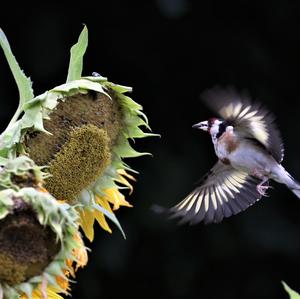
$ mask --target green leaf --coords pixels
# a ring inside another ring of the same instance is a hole
[[[18,285],[18,289],[25,294],[27,294],[25,295],[29,298],[33,297],[30,295],[32,295],[33,287],[30,283],[22,283]]]
[[[290,295],[290,299],[300,299],[300,295],[289,287],[286,283],[282,281],[282,283],[284,287],[284,288],[289,295]]]
[[[49,91],[50,92],[58,93],[61,94],[65,94],[65,96],[69,96],[76,93],[80,92],[82,93],[86,93],[90,90],[94,90],[94,91],[102,93],[110,97],[104,90],[101,85],[101,84],[85,79],[80,79],[67,83],[66,83],[56,87]]]
[[[122,139],[124,140],[119,140],[118,144],[114,147],[113,152],[117,154],[119,157],[126,158],[130,158],[137,157],[145,155],[151,155],[151,154],[144,152],[138,152],[133,149],[126,138]]]
[[[5,208],[0,206],[0,220],[4,219],[9,213],[9,212],[10,211]]]
[[[10,287],[6,287],[4,290],[4,298],[17,299],[21,298],[20,297],[16,290],[15,289],[15,288]],[[29,296],[28,298],[30,298]]]
[[[43,126],[43,121],[42,108],[40,105],[36,105],[27,110],[22,119],[22,129],[30,128],[32,127],[37,130],[44,132],[46,132],[46,131]]]
[[[122,94],[122,93],[131,92],[132,92],[132,88],[127,86],[120,85],[111,83],[108,83],[110,84],[106,84],[115,91]]]
[[[34,96],[32,88],[32,83],[29,77],[27,77],[21,69],[17,62],[15,57],[12,52],[8,41],[4,33],[0,27],[0,44],[4,52],[6,58],[15,80],[19,91],[19,95],[20,99],[19,106],[22,107],[25,102],[31,100]]]
[[[14,144],[19,142],[21,137],[21,124],[22,126],[21,120],[19,120],[10,127],[10,129],[3,133],[0,137],[1,151],[1,155],[2,157],[6,157],[6,153],[7,154],[9,153],[3,150],[6,148],[10,150],[13,145]],[[2,154],[3,152],[3,156]]]
[[[124,95],[125,94],[119,94],[118,97],[122,105],[123,106],[128,108],[133,111],[137,111],[142,110],[142,106],[133,100],[129,97]]]
[[[0,165],[2,166],[6,164],[8,160],[7,158],[1,157],[1,154],[0,156]]]
[[[74,45],[72,47],[70,51],[71,55],[70,57],[70,61],[68,71],[67,81],[65,82],[68,82],[80,79],[82,74],[83,64],[83,57],[87,48],[88,42],[88,31],[86,26],[85,25],[79,37],[78,42]]]

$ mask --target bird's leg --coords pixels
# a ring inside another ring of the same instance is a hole
[[[252,175],[262,180],[256,187],[257,192],[261,195],[264,196],[268,196],[266,192],[269,188],[272,188],[267,184],[268,185],[263,185],[270,179],[267,176],[263,175],[260,171],[256,170],[255,169],[252,173]]]
[[[256,189],[259,194],[263,196],[268,196],[266,192],[270,187],[269,185],[263,185],[268,181],[268,177],[263,177],[262,181],[256,186]]]

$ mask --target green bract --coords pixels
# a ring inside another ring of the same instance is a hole
[[[124,94],[130,92],[131,88],[111,83],[105,77],[83,77],[82,79],[63,84],[52,89],[34,98],[26,103],[23,107],[24,114],[22,118],[15,123],[10,129],[1,135],[1,148],[6,150],[6,152],[22,144],[22,138],[28,129],[32,128],[39,131],[51,134],[44,129],[43,122],[44,119],[49,119],[49,115],[55,108],[61,99],[63,102],[65,98],[78,94],[85,94],[92,90],[110,97],[107,92],[108,89],[113,90],[119,103],[123,110],[123,128],[116,146],[113,151],[117,156],[122,158],[131,157],[135,157],[147,154],[148,153],[140,153],[134,150],[129,144],[128,139],[141,138],[149,136],[157,136],[157,134],[147,133],[143,132],[140,127],[144,126],[150,129],[147,118],[142,111],[142,106],[135,102],[129,97]],[[117,165],[126,168],[125,164],[121,162]]]
[[[20,156],[14,159],[3,159],[2,162],[0,160],[0,166],[2,167],[2,171],[0,173],[0,190],[3,190],[9,188],[17,191],[24,187],[39,187],[42,182],[43,182],[45,178],[49,177],[49,175],[42,171],[43,167],[40,167],[35,164],[33,160],[26,156]]]

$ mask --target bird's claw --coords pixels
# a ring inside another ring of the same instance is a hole
[[[259,194],[265,197],[268,197],[268,195],[266,191],[271,187],[269,186],[260,184],[258,185],[257,185],[256,189]]]

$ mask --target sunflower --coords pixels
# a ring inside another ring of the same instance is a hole
[[[26,107],[24,116],[39,105],[42,119],[38,123],[43,123],[43,127],[38,130],[34,123],[27,124],[29,129],[24,130],[19,147],[26,153],[39,165],[47,165],[50,177],[46,179],[45,186],[53,196],[73,204],[80,204],[81,225],[88,238],[92,240],[94,219],[107,231],[111,231],[105,220],[104,215],[120,226],[112,211],[122,206],[131,207],[119,190],[126,188],[132,191],[133,187],[129,180],[135,180],[128,172],[134,172],[128,165],[124,163],[123,158],[140,156],[148,153],[138,153],[130,146],[129,139],[139,138],[155,135],[150,133],[145,133],[141,130],[140,125],[149,128],[147,119],[141,111],[142,107],[123,93],[132,89],[108,82],[104,77],[93,77],[82,78],[55,88],[29,102]],[[53,106],[52,110],[46,110],[50,101]],[[113,204],[113,209],[109,206]]]
[[[80,236],[78,222],[78,213],[74,207],[66,203],[59,202],[42,187],[42,179],[47,176],[30,158],[23,156],[12,159],[2,159],[0,163],[1,167],[0,178],[0,298],[48,298],[62,298],[58,293],[68,294],[70,275],[74,275],[75,270],[87,263],[87,257],[86,250]]]
[[[87,46],[88,34],[85,26],[76,45],[72,46],[67,82],[52,89],[34,98],[31,86],[31,82],[23,83],[19,89],[21,98],[25,95],[20,106],[7,129],[0,138],[2,157],[7,157],[8,152],[17,155],[27,155],[41,167],[47,167],[46,171],[48,176],[45,180],[45,188],[56,198],[76,206],[80,215],[79,223],[89,240],[93,240],[93,225],[96,220],[105,231],[112,232],[106,221],[105,216],[115,223],[124,234],[113,212],[121,206],[131,207],[119,190],[127,188],[132,192],[132,186],[129,180],[134,180],[132,173],[136,173],[122,159],[141,156],[148,154],[135,151],[131,145],[135,138],[140,138],[157,135],[150,133],[145,133],[142,128],[150,129],[147,118],[142,111],[142,106],[131,99],[127,94],[133,90],[129,87],[115,84],[94,72],[92,76],[82,77],[82,60]],[[23,116],[19,118],[22,112]]]

